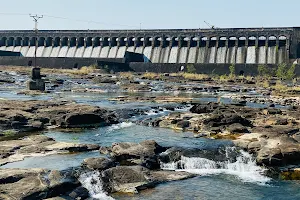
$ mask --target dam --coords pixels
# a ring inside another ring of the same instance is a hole
[[[4,30],[0,31],[0,50],[5,51],[20,52],[23,57],[33,58],[35,54],[35,49],[37,58],[74,58],[97,59],[122,59],[127,51],[142,54],[152,63],[167,64],[257,64],[275,64],[293,62],[300,57],[299,42],[300,44],[300,28],[286,28],[239,28],[217,29],[174,29],[142,30],[39,30],[38,35],[30,30]]]

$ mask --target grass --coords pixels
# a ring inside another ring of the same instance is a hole
[[[121,78],[128,79],[129,80],[133,80],[134,76],[135,75],[131,72],[120,72],[119,74]]]
[[[189,73],[183,73],[182,76],[184,79],[193,80],[201,80],[209,78],[209,75],[205,74],[201,74]]]
[[[156,78],[160,77],[160,74],[151,72],[147,72],[143,74],[143,77],[151,80],[154,79],[158,79]]]

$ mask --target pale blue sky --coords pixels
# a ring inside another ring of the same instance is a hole
[[[143,29],[182,28],[207,28],[207,25],[203,22],[204,20],[218,27],[224,28],[231,27],[275,27],[279,26],[284,27],[292,27],[300,26],[300,11],[299,13],[300,0],[198,0],[101,0],[0,0],[1,8],[0,13],[16,13],[25,15],[6,15],[0,14],[0,29],[32,29],[34,25],[32,19],[25,14],[33,13],[87,21],[95,21],[101,23],[89,23],[71,20],[66,20],[44,16],[40,21],[38,29],[139,29],[141,23]]]

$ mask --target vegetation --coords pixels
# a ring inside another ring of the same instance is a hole
[[[290,68],[285,64],[279,64],[277,68],[276,75],[279,78],[283,80],[292,80],[295,76],[295,69],[296,65],[293,64]]]
[[[235,76],[235,67],[236,66],[232,65],[229,67],[230,73],[229,77],[232,78],[236,77]]]
[[[187,73],[191,73],[189,74],[193,73],[191,74],[196,73],[196,69],[193,64],[188,64],[187,67]]]

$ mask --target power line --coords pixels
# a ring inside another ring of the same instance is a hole
[[[43,18],[43,14],[42,16],[34,15],[30,15],[32,14],[28,15],[33,18],[33,20],[35,23],[35,35],[36,33],[35,42],[35,55],[34,53],[35,59],[35,68],[37,65],[37,61],[36,57],[38,45],[37,42],[38,28],[37,29],[38,24],[38,20],[42,18]]]

